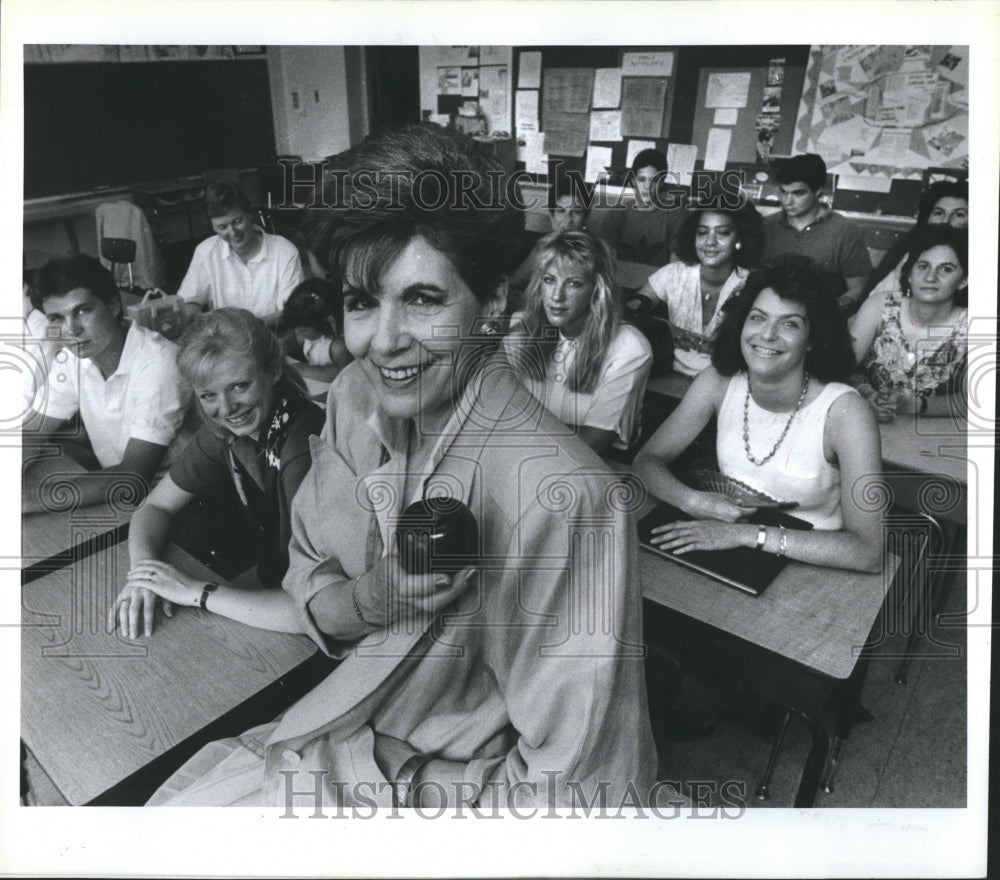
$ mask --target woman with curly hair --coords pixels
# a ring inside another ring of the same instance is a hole
[[[808,258],[787,256],[752,273],[741,291],[727,302],[709,368],[699,374],[678,407],[636,456],[634,468],[651,493],[696,518],[654,528],[653,543],[679,553],[744,546],[819,565],[875,572],[881,564],[881,530],[879,513],[860,508],[853,498],[864,497],[864,482],[881,470],[880,439],[872,411],[846,382],[855,364],[847,328],[821,268]],[[699,491],[683,484],[668,468],[715,415],[718,425],[716,447],[720,472],[782,502],[796,502],[795,515],[813,525],[812,531],[767,527],[738,521],[748,510],[720,494]]]
[[[879,421],[892,421],[897,414],[948,415],[962,405],[954,398],[961,397],[968,336],[968,233],[942,224],[928,226],[913,242],[900,274],[901,292],[885,291],[873,293],[850,323],[862,382],[857,388],[871,404]]]
[[[622,321],[622,299],[614,279],[613,259],[606,243],[581,231],[560,233],[543,240],[527,292],[527,308],[513,317],[511,333],[505,339],[508,355],[528,389],[541,403],[599,454],[611,445],[626,449],[638,425],[638,417],[652,360],[650,345],[639,331]]]
[[[682,262],[669,263],[653,273],[637,294],[654,304],[661,302],[667,307],[674,350],[673,370],[693,378],[711,363],[711,337],[721,322],[721,308],[745,280],[750,270],[760,265],[763,249],[763,221],[753,205],[745,203],[734,211],[713,203],[695,206],[678,233],[675,252]]]

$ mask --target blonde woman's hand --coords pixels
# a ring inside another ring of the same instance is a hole
[[[137,586],[133,583],[127,583],[109,610],[108,621],[108,633],[114,632],[116,625],[120,627],[122,633],[125,638],[134,639],[140,635],[140,619],[142,623],[143,633],[147,636],[152,635],[157,595],[149,589]],[[166,617],[173,617],[173,605],[164,599],[161,606]]]

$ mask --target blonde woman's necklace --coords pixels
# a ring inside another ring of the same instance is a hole
[[[747,388],[744,402],[743,415],[743,438],[746,457],[753,465],[762,466],[773,457],[784,440],[796,415],[804,402],[809,386],[809,376],[805,373],[802,389],[795,408],[790,415],[780,436],[769,453],[764,458],[759,460],[751,453],[749,431],[749,406],[751,394],[751,389],[749,375],[747,379]]]

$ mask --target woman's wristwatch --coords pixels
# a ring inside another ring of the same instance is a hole
[[[204,586],[197,604],[202,610],[207,610],[207,602],[209,595],[216,591],[220,585],[215,582],[207,582]]]

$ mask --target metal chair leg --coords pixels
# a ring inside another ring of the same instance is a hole
[[[756,799],[765,801],[770,799],[769,787],[778,756],[783,745],[791,717],[791,712],[785,711],[778,731],[775,738],[762,781],[756,791]]]
[[[927,581],[926,612],[928,633],[930,629],[934,596],[938,579],[931,574],[928,563],[931,556],[940,552],[945,545],[945,533],[943,528],[935,518],[925,513],[920,513],[919,518],[927,521],[929,527],[928,538],[916,556],[913,568],[907,581],[907,599],[913,604],[909,619],[909,633],[903,653],[903,657],[895,677],[895,682],[900,685],[906,684],[909,670],[921,630],[921,603],[924,599],[919,594],[920,575],[926,571]]]
[[[834,778],[839,767],[843,745],[843,739],[838,736],[834,736],[831,743],[830,752],[821,786],[824,793],[829,794],[834,791]]]

